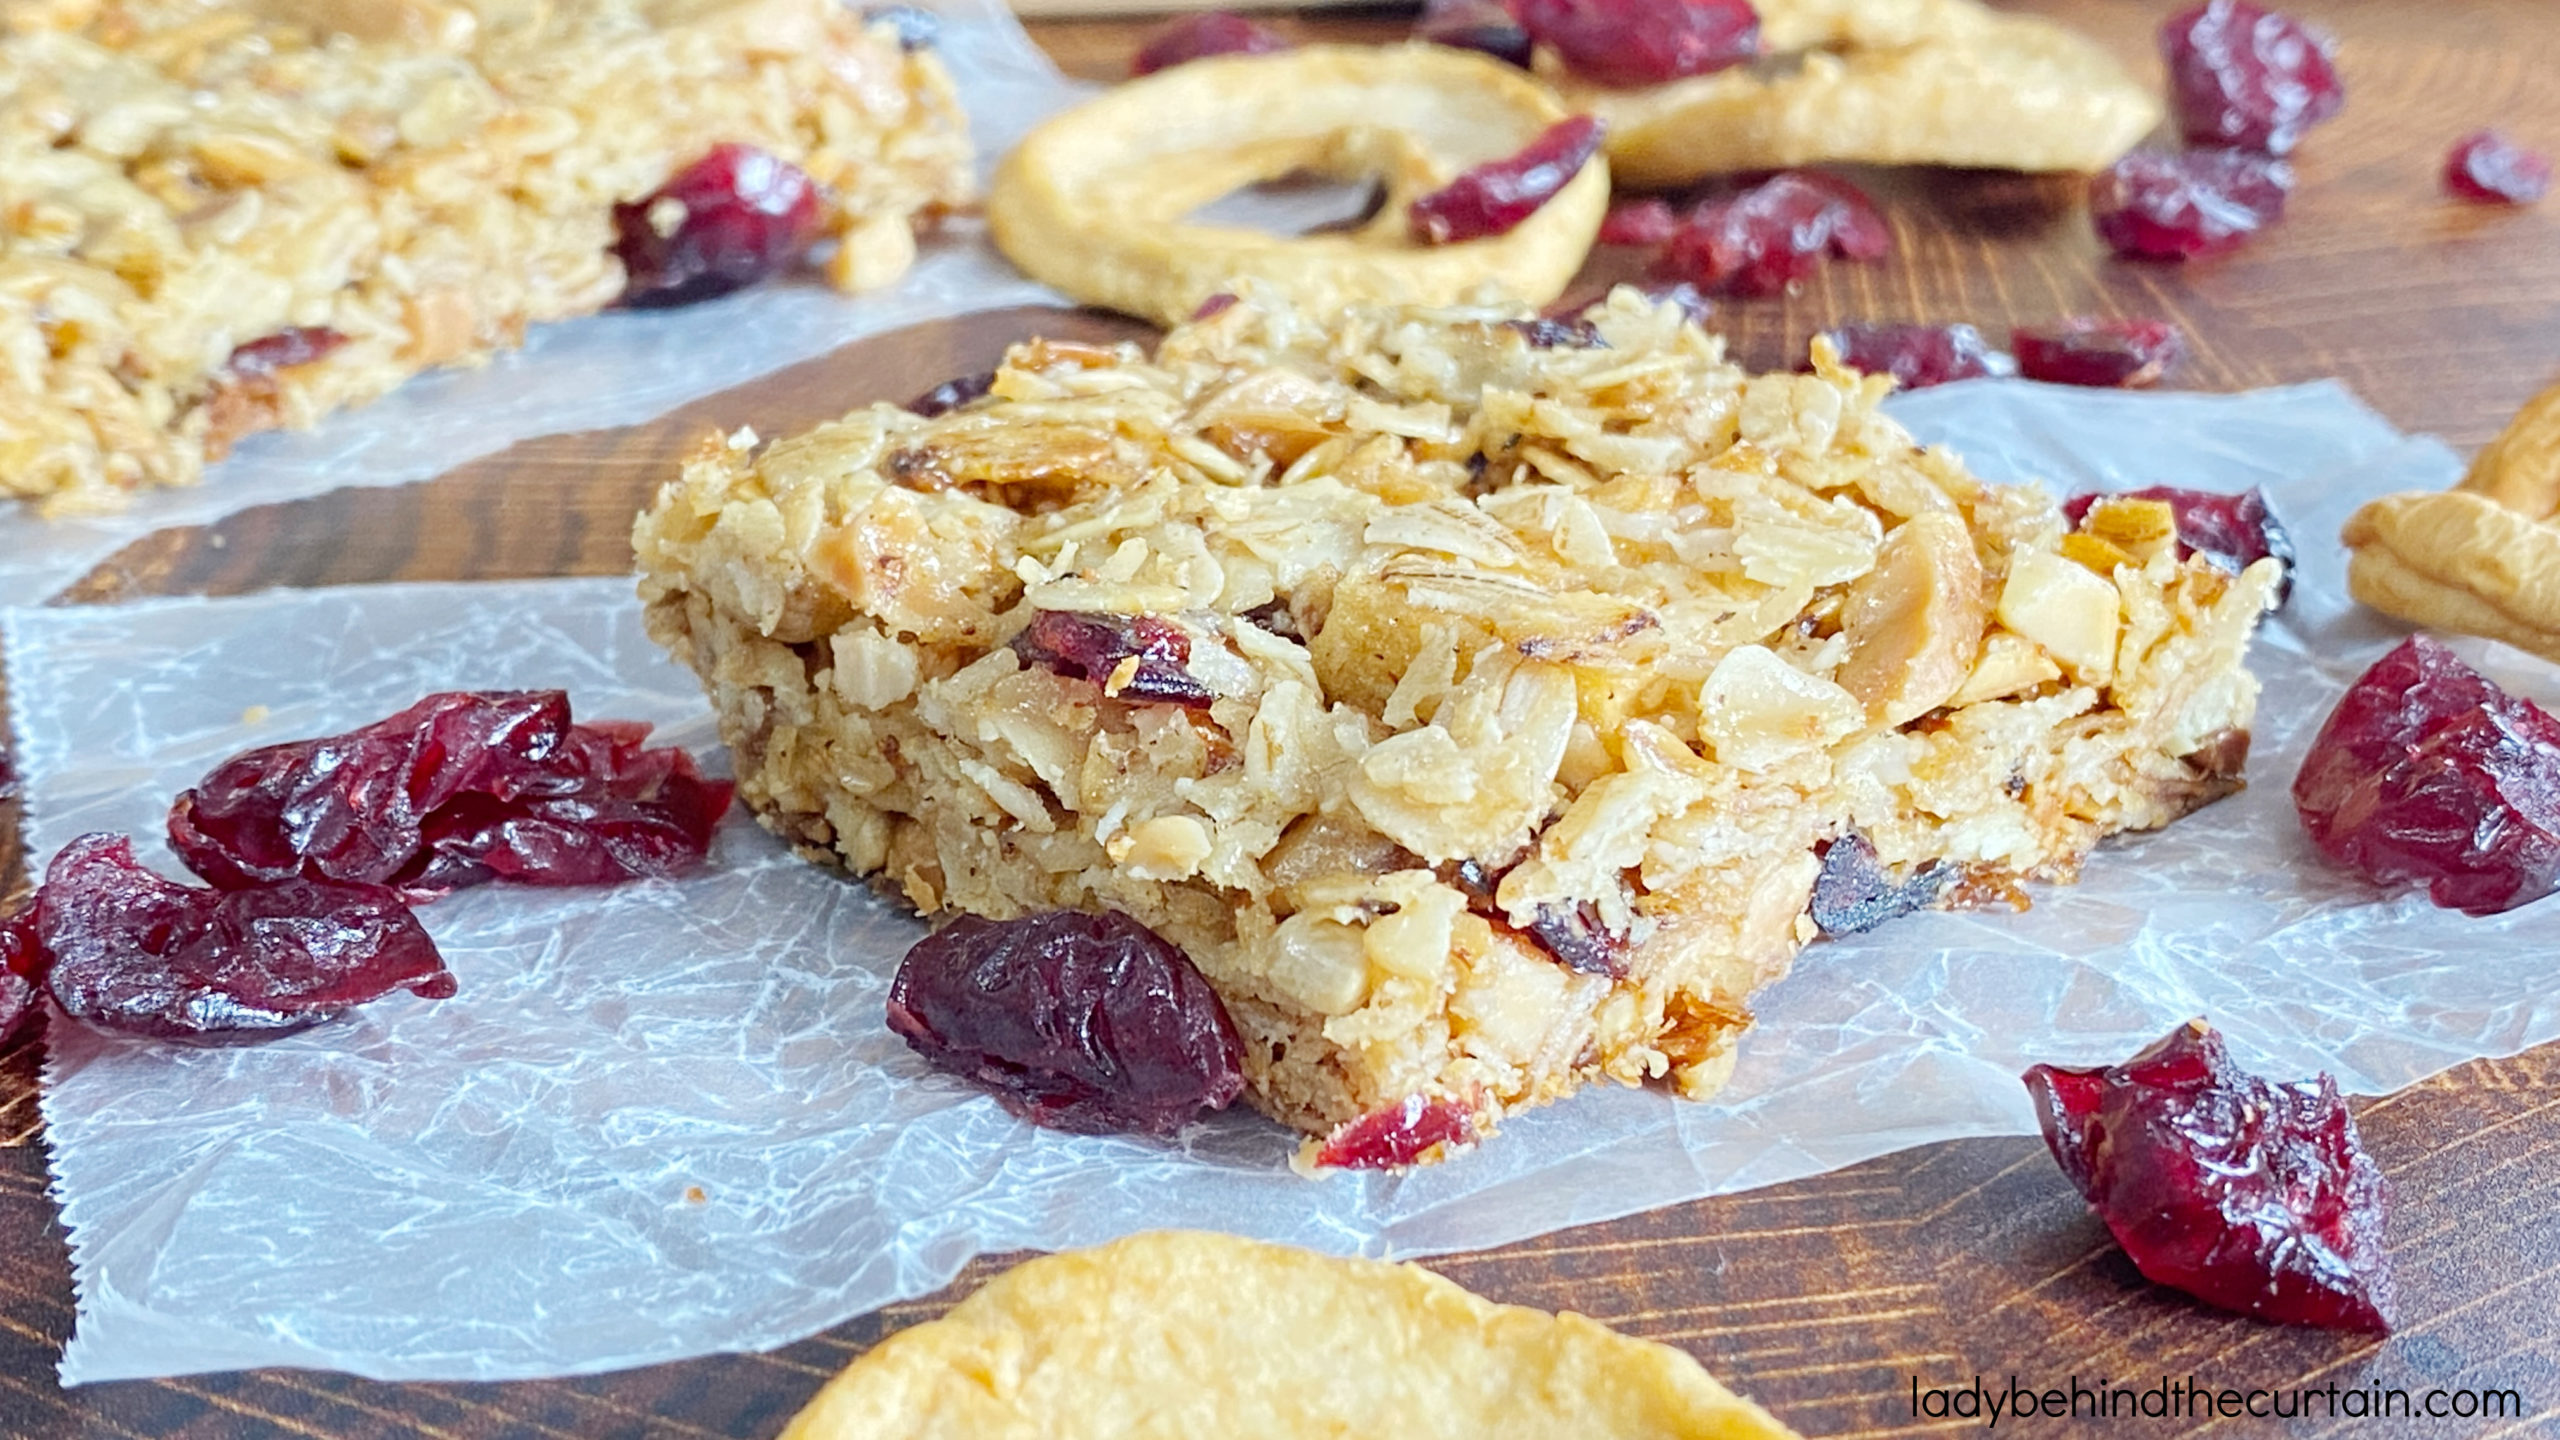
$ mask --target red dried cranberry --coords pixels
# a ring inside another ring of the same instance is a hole
[[[2185,356],[2183,336],[2172,323],[2154,320],[2117,320],[2075,316],[2048,326],[2015,328],[2011,343],[2020,374],[2028,379],[2057,384],[2103,388],[2141,388],[2156,383]]]
[[[346,734],[261,748],[226,761],[174,802],[169,819],[170,844],[193,870],[219,887],[238,888],[295,877],[387,885],[419,898],[494,879],[553,885],[605,883],[674,872],[701,860],[733,791],[730,782],[705,779],[681,749],[643,749],[647,726],[628,722],[571,723],[568,701],[560,691],[434,694],[396,715]]]
[[[2007,357],[1991,350],[1975,327],[1961,323],[1941,326],[1887,323],[1847,323],[1825,333],[1838,350],[1842,363],[1865,373],[1891,375],[1904,391],[1928,388],[1954,381],[2005,374],[2011,369]]]
[[[1390,1169],[1412,1165],[1436,1146],[1460,1147],[1474,1137],[1474,1115],[1469,1109],[1444,1100],[1434,1100],[1412,1095],[1390,1108],[1365,1115],[1336,1128],[1319,1147],[1315,1164],[1325,1168]]]
[[[1205,1110],[1222,1109],[1243,1091],[1240,1040],[1216,995],[1181,950],[1126,914],[1053,911],[1001,922],[963,916],[916,944],[901,962],[888,1003],[888,1026],[932,1065],[988,1089],[1008,1109],[1040,1125],[1084,1133],[1140,1132],[1169,1137]]]
[[[2311,747],[2292,789],[2297,809],[2309,837],[2329,856],[2379,884],[2425,880],[2433,903],[2482,915],[2517,908],[2560,889],[2560,720],[2477,673],[2439,642],[2416,635],[2374,665],[2343,697]]]
[[[1578,175],[1600,148],[1602,124],[1591,116],[1576,116],[1555,124],[1514,156],[1472,167],[1442,188],[1413,201],[1408,210],[1411,233],[1418,242],[1433,245],[1455,243],[1508,233],[1534,213]]]
[[[1784,172],[1748,190],[1701,203],[1674,234],[1653,267],[1656,278],[1691,282],[1705,292],[1763,296],[1784,293],[1809,277],[1824,254],[1863,262],[1879,258],[1891,249],[1891,229],[1871,200],[1854,186],[1816,171]]]
[[[1808,912],[1822,935],[1835,937],[1865,932],[1898,917],[1934,905],[1955,873],[1954,868],[1934,863],[1919,870],[1908,879],[1897,883],[1882,865],[1872,842],[1853,830],[1824,846]]]
[[[2180,261],[2228,252],[2281,218],[2294,179],[2290,165],[2250,151],[2219,149],[2176,153],[2137,150],[2091,181],[2090,208],[2096,231],[2118,257]]]
[[[139,865],[123,835],[95,834],[75,839],[52,860],[33,906],[34,931],[50,994],[65,1014],[101,1030],[161,1037],[248,1038],[306,1027],[402,987],[428,999],[449,997],[456,986],[429,937],[396,893],[382,886],[296,879],[237,891],[176,885]]]
[[[2235,575],[2260,559],[2276,558],[2285,570],[2277,592],[2279,607],[2288,599],[2297,556],[2288,534],[2269,506],[2263,491],[2255,488],[2245,492],[2204,492],[2157,485],[2120,494],[2117,498],[2164,501],[2173,507],[2181,559],[2197,553]],[[2066,518],[2076,529],[2100,495],[2086,494],[2067,499],[2061,507]]]
[[[764,279],[801,258],[816,239],[821,207],[816,184],[798,167],[754,146],[722,143],[643,200],[615,205],[616,251],[628,274],[623,304],[655,308],[685,305],[723,295]]]
[[[1010,646],[1024,662],[1102,686],[1111,697],[1138,703],[1169,703],[1203,709],[1215,700],[1214,692],[1187,671],[1191,638],[1180,626],[1160,618],[1099,612],[1037,611],[1029,625],[1014,638]],[[1134,658],[1137,663],[1122,679],[1122,666]]]
[[[2445,171],[2445,185],[2453,195],[2476,202],[2527,205],[2541,200],[2548,191],[2552,176],[2552,162],[2544,155],[2521,148],[2492,131],[2483,130],[2462,139],[2449,154]]]
[[[1509,9],[1493,0],[1427,0],[1414,32],[1417,38],[1440,45],[1477,51],[1520,68],[1529,67],[1532,41]]]
[[[1568,969],[1581,973],[1616,977],[1625,974],[1628,940],[1605,926],[1594,903],[1580,900],[1570,907],[1546,903],[1536,907],[1524,933]]]
[[[1601,85],[1640,87],[1721,70],[1754,58],[1760,53],[1760,22],[1756,10],[1745,0],[1513,0],[1514,13],[1532,41],[1551,48],[1570,71]]]
[[[948,380],[908,401],[903,408],[922,417],[934,418],[971,403],[989,394],[995,379],[995,372],[989,371]]]
[[[1138,77],[1202,58],[1220,55],[1273,53],[1290,49],[1290,43],[1275,30],[1232,12],[1211,11],[1182,16],[1158,27],[1142,45],[1132,63],[1131,76]]]
[[[320,360],[349,341],[345,334],[326,327],[294,327],[242,344],[230,352],[223,369],[236,380],[265,380],[280,371]]]
[[[2236,1068],[2217,1033],[2198,1021],[2181,1027],[2121,1066],[2085,1070],[2038,1065],[2024,1074],[2049,1146],[2064,1172],[2098,1212],[2143,1275],[2216,1306],[2271,1321],[2387,1334],[2397,1300],[2383,1240],[2388,1190],[2330,1076],[2306,1083],[2273,1083]]]
[[[1656,196],[1614,200],[1597,235],[1600,244],[1652,247],[1667,242],[1680,227],[1681,218],[1668,202]]]
[[[2167,20],[2159,40],[2169,70],[2172,108],[2186,140],[2195,145],[2240,147],[2278,156],[2290,152],[2307,129],[2333,116],[2343,104],[2343,87],[2333,63],[2334,41],[2308,25],[2241,0],[2215,0]]]
[[[32,902],[0,924],[0,1044],[5,1044],[15,1031],[37,1012],[36,998],[45,977],[40,943],[35,933],[36,912]]]

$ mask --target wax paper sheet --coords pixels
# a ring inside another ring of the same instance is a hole
[[[535,328],[525,346],[479,369],[444,371],[421,377],[371,405],[334,414],[310,432],[253,435],[193,487],[149,492],[114,514],[47,522],[23,506],[0,503],[0,605],[33,603],[50,596],[135,540],[164,528],[205,524],[238,511],[354,486],[386,486],[428,479],[471,459],[541,435],[630,424],[863,337],[977,310],[1058,301],[1056,294],[1025,279],[994,251],[975,222],[962,219],[923,245],[917,265],[894,288],[848,297],[808,275],[784,278],[717,301],[675,310],[613,312]],[[907,0],[942,17],[941,51],[968,108],[983,171],[1033,124],[1082,92],[1057,74],[999,0]]]
[[[780,1343],[943,1282],[976,1251],[1093,1244],[1142,1226],[1209,1226],[1341,1252],[1410,1255],[1493,1244],[1706,1194],[1781,1181],[1934,1139],[2032,1130],[2016,1072],[2029,1061],[2118,1059],[2190,1015],[2210,1016],[2249,1063],[2288,1075],[2329,1068],[2353,1091],[2388,1091],[2455,1062],[2560,1036],[2545,905],[2481,921],[2376,893],[2323,865],[2300,838],[2285,792],[2306,742],[2344,684],[2395,636],[2348,605],[2331,536],[2360,497],[2451,480],[2456,460],[2437,443],[2403,438],[2332,385],[2232,397],[2103,395],[1997,381],[1907,399],[1902,416],[1993,474],[2089,485],[2267,486],[2307,559],[2292,610],[2266,627],[2255,661],[2267,685],[2250,790],[2157,834],[2106,846],[2076,888],[2041,889],[2030,913],[1922,914],[1850,941],[1817,945],[1763,998],[1733,1086],[1714,1104],[1602,1086],[1514,1121],[1478,1152],[1412,1175],[1297,1178],[1284,1165],[1292,1140],[1248,1115],[1223,1116],[1175,1144],[1042,1133],[919,1063],[882,1026],[883,987],[918,925],[733,816],[700,874],[609,891],[467,890],[423,909],[462,986],[441,1004],[396,997],[314,1032],[238,1050],[127,1042],[54,1026],[44,1107],[80,1298],[65,1383],[259,1365],[322,1366],[399,1379],[552,1376]],[[131,830],[152,856],[168,797],[232,750],[364,722],[438,687],[565,685],[583,714],[644,717],[690,746],[713,740],[694,684],[645,642],[627,581],[349,589],[5,615],[35,858],[88,829]],[[2549,672],[2507,654],[2502,677],[2548,696]]]

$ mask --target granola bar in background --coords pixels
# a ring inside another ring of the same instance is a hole
[[[912,225],[968,197],[972,159],[964,119],[939,60],[836,0],[370,0],[11,0],[0,18],[0,489],[62,511],[110,508],[136,488],[187,483],[245,433],[309,423],[435,366],[472,363],[522,342],[529,324],[600,310],[624,291],[612,209],[653,191],[718,144],[749,144],[803,169],[820,185],[821,231],[839,240],[830,277],[849,288],[887,282],[913,258]]]

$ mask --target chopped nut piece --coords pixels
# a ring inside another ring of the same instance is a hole
[[[2083,684],[2103,685],[2113,678],[2122,617],[2120,596],[2115,584],[2059,557],[2034,551],[2015,556],[1997,608],[1997,619],[2010,630],[2038,644]]]
[[[1715,760],[1749,770],[1766,770],[1814,750],[1823,750],[1864,726],[1865,710],[1858,698],[1838,684],[1795,669],[1762,645],[1749,645],[1730,652],[1708,678],[1699,704],[1699,732],[1710,744]]]
[[[1912,517],[1887,538],[1875,568],[1850,589],[1842,623],[1849,650],[1838,679],[1878,723],[1898,726],[1944,703],[1962,684],[1978,658],[1984,623],[1983,577],[1970,531],[1954,512],[1934,511]]]

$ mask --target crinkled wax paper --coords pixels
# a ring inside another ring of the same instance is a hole
[[[917,923],[732,817],[708,869],[684,879],[588,893],[481,887],[423,908],[462,985],[448,1002],[393,998],[314,1032],[236,1050],[125,1042],[55,1025],[44,1106],[80,1295],[66,1383],[256,1365],[318,1366],[399,1378],[540,1377],[777,1344],[943,1282],[976,1251],[1093,1244],[1141,1226],[1205,1225],[1334,1251],[1410,1255],[1493,1244],[1707,1194],[1794,1178],[1929,1140],[2033,1130],[2016,1072],[2029,1061],[2118,1059],[2190,1015],[2209,1015],[2253,1064],[2293,1076],[2325,1067],[2364,1093],[2560,1035],[2545,905],[2482,921],[2374,893],[2323,864],[2301,838],[2285,792],[2306,743],[2340,689],[2395,636],[2348,605],[2332,535],[2360,497],[2451,480],[2456,460],[2437,443],[2404,439],[2332,385],[2232,397],[2104,395],[1993,382],[1915,396],[1900,413],[1992,474],[2088,485],[2267,485],[2306,552],[2295,608],[2266,628],[2255,662],[2268,682],[2250,790],[2155,835],[2106,846],[2076,888],[2043,889],[2031,913],[1918,914],[1857,940],[1813,946],[1762,1002],[1733,1087],[1714,1104],[1604,1086],[1516,1120],[1475,1154],[1407,1176],[1290,1174],[1290,1137],[1245,1114],[1197,1128],[1180,1146],[1040,1132],[920,1064],[882,1025],[883,989]],[[8,613],[4,620],[36,858],[92,828],[133,831],[153,855],[168,797],[230,751],[370,720],[438,687],[566,685],[582,714],[645,717],[690,746],[713,742],[695,685],[645,642],[627,580],[375,588]],[[2550,693],[2545,672],[2517,661],[2503,675]]]
[[[630,424],[866,336],[970,312],[1059,299],[1013,270],[965,220],[924,244],[916,267],[895,288],[855,297],[835,292],[813,277],[779,280],[723,299],[683,309],[607,313],[534,329],[526,346],[476,370],[444,371],[418,378],[378,402],[334,415],[310,432],[254,435],[194,487],[150,492],[115,514],[46,521],[22,506],[0,507],[0,604],[32,604],[55,593],[132,542],[162,528],[204,524],[241,510],[355,486],[393,485],[428,479],[471,459],[540,435]],[[942,15],[941,50],[967,105],[983,170],[1035,122],[1080,93],[1049,65],[999,0],[910,0]]]

